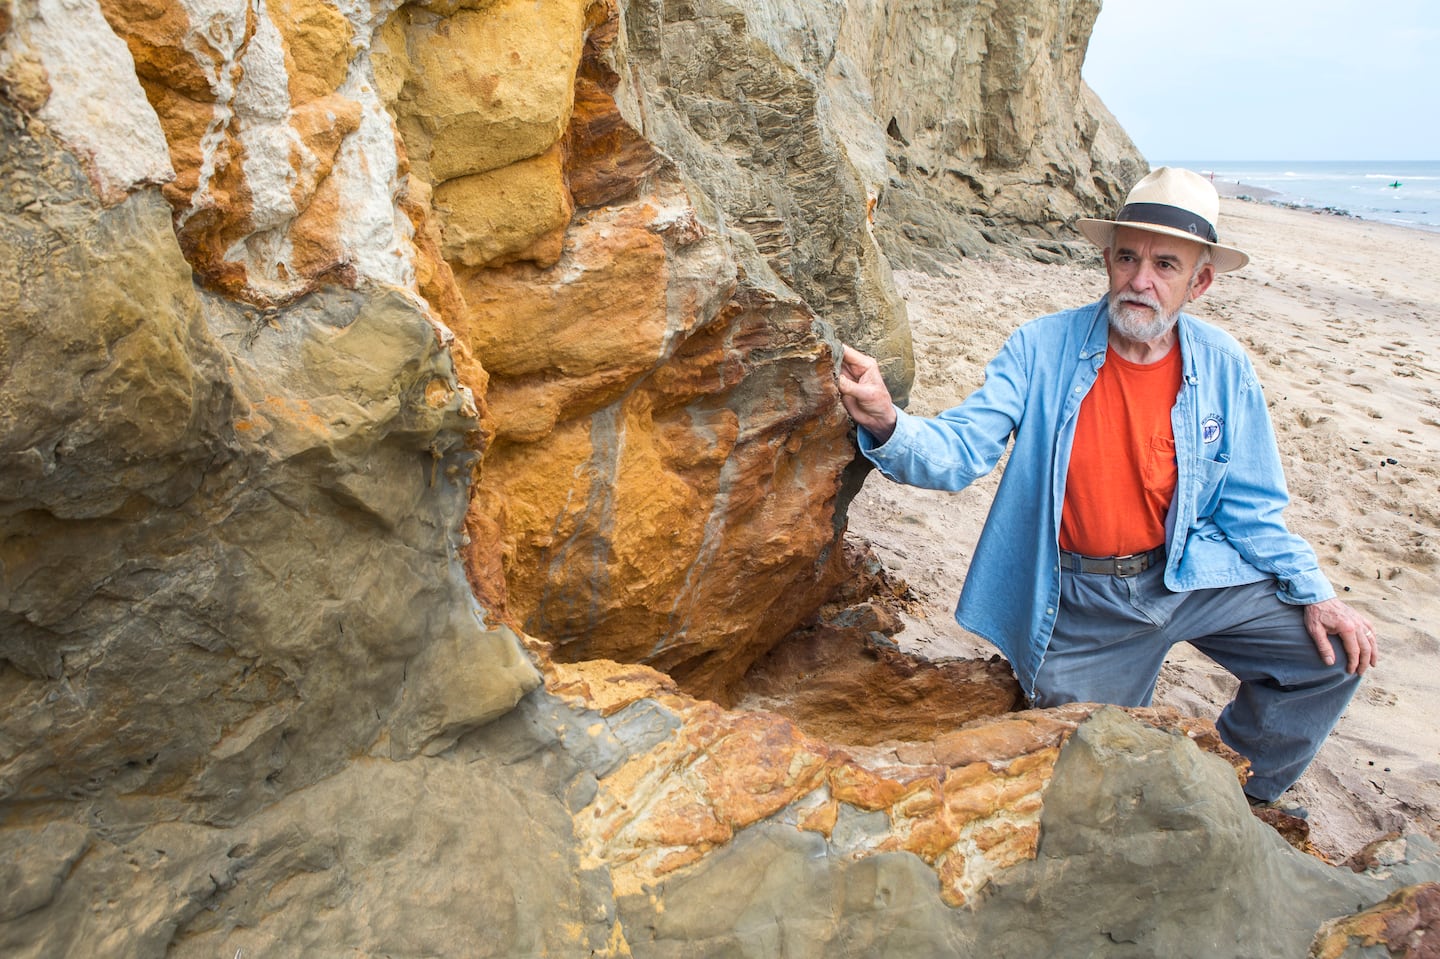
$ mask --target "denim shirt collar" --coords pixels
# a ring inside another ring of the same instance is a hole
[[[1103,365],[1104,357],[1108,350],[1108,333],[1109,329],[1107,299],[1103,297],[1088,308],[1090,312],[1090,325],[1079,356],[1079,360],[1088,360],[1098,355],[1102,358],[1097,365]]]

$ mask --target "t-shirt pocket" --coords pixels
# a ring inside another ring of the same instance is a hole
[[[1160,435],[1152,437],[1141,466],[1141,477],[1147,498],[1154,512],[1163,517],[1173,497],[1177,479],[1176,448],[1173,437]]]

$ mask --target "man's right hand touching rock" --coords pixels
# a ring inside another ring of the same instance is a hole
[[[854,422],[872,435],[877,445],[883,445],[893,433],[896,421],[895,405],[881,375],[878,364],[875,359],[851,347],[846,344],[838,377],[838,386],[845,409]]]

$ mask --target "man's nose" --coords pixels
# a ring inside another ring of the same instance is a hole
[[[1148,290],[1154,287],[1157,276],[1155,269],[1150,265],[1142,262],[1137,266],[1131,279],[1131,287],[1137,290]]]

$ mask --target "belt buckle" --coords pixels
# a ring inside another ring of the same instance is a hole
[[[1128,578],[1138,575],[1147,568],[1148,553],[1138,553],[1125,556],[1118,556],[1113,558],[1114,570],[1113,575],[1120,578]]]

